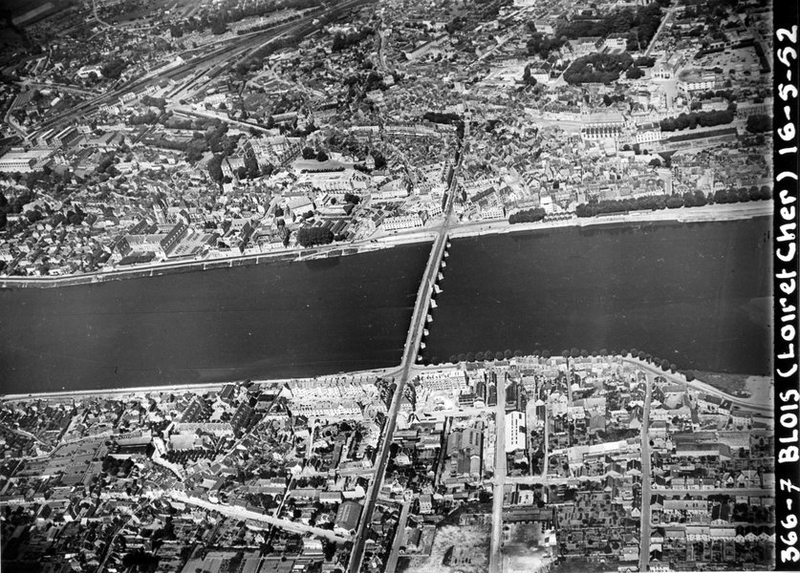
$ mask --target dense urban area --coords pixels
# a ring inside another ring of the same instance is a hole
[[[771,9],[767,1],[741,0],[575,3],[524,0],[447,0],[425,3],[396,0],[267,0],[157,3],[150,0],[50,0],[6,16],[0,65],[3,118],[0,153],[0,274],[10,277],[92,276],[94,280],[125,270],[283,256],[331,256],[424,238],[443,223],[448,193],[454,196],[455,227],[464,233],[542,225],[579,224],[623,214],[646,214],[682,219],[712,216],[731,203],[748,203],[751,211],[764,213],[771,205]]]
[[[410,242],[433,241],[399,367],[330,376],[144,388],[2,396],[0,400],[0,551],[3,569],[23,573],[401,573],[535,573],[736,570],[770,570],[775,564],[775,491],[772,389],[767,377],[734,387],[711,385],[644,350],[478,351],[425,365],[421,353],[452,236],[630,220],[704,221],[772,213],[771,6],[762,0],[544,1],[530,0],[168,0],[15,0],[4,13],[0,57],[0,278],[2,287],[53,286],[170,269],[337,256]]]
[[[3,565],[13,571],[123,571],[196,572],[347,571],[355,536],[366,537],[360,571],[488,571],[495,551],[505,571],[645,571],[770,569],[774,560],[774,445],[771,409],[741,393],[728,396],[675,370],[675,366],[634,349],[616,353],[571,350],[554,357],[511,355],[418,369],[397,401],[396,428],[386,444],[386,416],[397,386],[389,373],[227,384],[200,391],[174,388],[135,393],[8,400],[0,408],[2,451],[0,491]],[[385,474],[376,476],[378,451],[389,449]],[[374,511],[363,516],[365,500],[377,488]]]

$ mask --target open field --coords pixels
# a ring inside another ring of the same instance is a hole
[[[430,557],[406,559],[401,560],[398,570],[416,573],[484,573],[488,568],[490,526],[479,526],[445,526],[437,531]]]
[[[545,541],[545,534],[540,523],[526,524],[506,524],[503,528],[503,543],[502,556],[505,573],[534,573],[540,570],[552,561],[547,548],[543,546]]]
[[[738,392],[745,392],[751,395],[772,392],[772,382],[769,377],[761,376],[755,376],[744,374],[734,374],[720,373],[692,370],[686,371],[692,374],[699,380],[727,393],[735,395]]]

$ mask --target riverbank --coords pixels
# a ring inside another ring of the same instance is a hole
[[[374,249],[359,256],[343,256],[217,268],[208,272],[157,273],[153,276],[60,288],[0,288],[0,313],[6,323],[24,327],[7,329],[0,337],[0,393],[8,394],[148,386],[221,383],[233,380],[305,377],[393,366],[399,361],[421,276],[430,251],[429,242]]]
[[[134,387],[128,388],[112,388],[87,390],[44,392],[30,393],[0,394],[0,402],[15,402],[35,400],[62,401],[69,401],[82,398],[99,398],[120,399],[128,397],[133,398],[140,398],[152,393],[174,393],[181,392],[204,393],[221,391],[225,386],[232,384],[242,384],[245,380],[231,380],[233,381],[193,384],[178,384]],[[390,376],[399,371],[399,367],[392,367],[343,373],[336,375],[326,375],[314,377],[296,377],[254,380],[250,380],[253,384],[266,385],[282,385],[298,380],[349,378]]]
[[[261,253],[222,258],[164,262],[108,271],[100,271],[78,275],[34,277],[0,277],[0,288],[52,288],[162,275],[283,261],[296,262],[345,256],[398,246],[432,241],[436,234],[436,228],[423,228],[412,232],[376,236],[357,243],[347,244],[334,244],[308,249],[283,249],[270,253]],[[471,237],[495,234],[517,233],[564,227],[585,227],[618,224],[636,224],[652,222],[667,222],[686,223],[731,221],[773,215],[773,204],[770,200],[755,202],[660,210],[656,211],[635,211],[624,214],[599,216],[588,218],[573,218],[556,221],[510,224],[507,220],[471,222],[454,227],[448,232],[451,238]]]
[[[150,394],[189,392],[201,394],[221,391],[224,386],[231,384],[241,384],[241,380],[203,384],[178,384],[162,386],[144,386],[124,389],[112,388],[105,389],[0,395],[0,402],[8,403],[41,400],[58,402],[84,398],[104,398],[120,400],[126,398],[142,398]],[[690,380],[682,373],[665,372],[656,366],[632,357],[617,355],[612,358],[652,371],[674,382],[690,387],[697,391],[709,393],[731,401],[740,407],[753,409],[764,415],[768,415],[772,406],[772,394],[759,394],[748,397],[736,396],[710,384],[705,380],[697,378]],[[313,377],[300,377],[251,380],[254,384],[274,386],[287,384],[299,380],[326,380],[324,379],[387,377],[396,375],[401,369],[397,367],[373,369]],[[447,363],[438,365],[422,365],[416,364],[411,367],[412,377],[420,374],[461,368],[461,363]],[[524,356],[518,359],[523,366],[534,357]],[[726,377],[731,375],[715,373],[706,373],[713,377]],[[771,382],[764,377],[753,377],[767,384]]]
[[[162,262],[106,271],[99,271],[77,275],[32,277],[0,277],[0,288],[49,288],[93,284],[116,280],[158,276],[241,266],[245,266],[276,262],[301,262],[369,252],[392,247],[399,243],[370,241],[356,244],[334,244],[308,249],[283,249],[268,253],[259,253],[230,257]],[[411,244],[425,241],[423,236],[414,240],[406,241],[401,244]]]
[[[624,214],[597,216],[589,218],[574,218],[557,221],[510,224],[507,220],[469,223],[453,228],[450,233],[451,238],[473,237],[494,234],[527,232],[544,229],[571,227],[586,227],[616,224],[636,224],[654,222],[696,223],[733,221],[773,215],[773,201],[760,201],[744,203],[712,205],[700,207],[683,207],[676,209],[665,209],[657,211],[634,211]]]
[[[679,223],[673,220],[647,221],[629,218],[586,226],[559,224],[548,227],[535,224],[518,233],[506,224],[505,231],[452,239],[452,246],[425,347],[425,357],[447,360],[462,353],[520,349],[527,352],[577,347],[587,349],[641,347],[676,364],[681,369],[761,375],[771,373],[772,298],[770,274],[772,218],[766,215],[715,223]],[[769,211],[753,210],[748,215],[765,215]],[[716,215],[711,209],[703,217]]]

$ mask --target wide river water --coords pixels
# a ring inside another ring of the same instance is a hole
[[[53,289],[0,289],[0,393],[20,393],[305,376],[398,365],[418,286],[430,248],[428,242],[335,259],[298,263],[279,262]],[[681,368],[768,375],[770,368],[770,219],[744,221],[694,224],[647,224],[636,227],[568,228],[453,240],[427,342],[426,357],[445,359],[463,352],[546,349],[559,354],[563,348],[616,349],[635,347],[676,363]]]
[[[127,387],[314,375],[397,365],[400,360],[422,273],[430,250],[430,244],[417,244],[350,256],[297,263],[277,262],[59,288],[0,290],[0,390],[9,393]]]
[[[547,350],[556,355],[569,348],[618,350],[635,348],[669,360],[682,369],[765,375],[771,374],[772,333],[771,262],[771,218],[765,217],[741,221],[685,224],[663,223],[559,229],[453,240],[426,347],[427,358],[443,360],[462,353]]]

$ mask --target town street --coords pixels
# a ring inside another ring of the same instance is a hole
[[[385,568],[385,573],[394,573],[397,565],[400,549],[403,544],[405,536],[405,528],[412,501],[411,499],[407,499],[403,504],[399,520],[397,526],[395,536],[390,555]]]
[[[495,466],[493,498],[492,523],[489,569],[489,573],[500,573],[502,569],[502,558],[501,554],[502,538],[502,512],[506,475],[507,471],[505,449],[505,413],[506,397],[504,377],[497,377],[497,402],[495,412],[496,435],[495,454]]]
[[[444,222],[439,230],[417,293],[414,311],[405,344],[400,373],[397,378],[397,385],[387,417],[386,425],[373,480],[368,490],[358,530],[356,534],[348,569],[352,573],[360,573],[369,524],[385,473],[390,447],[393,437],[400,405],[406,385],[411,377],[422,339],[433,291],[433,286],[442,263],[447,244],[448,232],[452,219],[452,212],[457,181],[456,175],[460,169],[461,157],[459,152],[459,159],[453,171],[448,190],[447,200],[444,211]]]
[[[198,498],[188,496],[181,492],[170,492],[170,497],[179,502],[193,505],[228,516],[242,520],[249,519],[261,522],[300,534],[310,533],[337,543],[345,543],[352,539],[348,536],[335,535],[331,530],[315,527],[292,521],[277,518],[235,506],[228,506],[217,504]]]
[[[651,527],[650,510],[651,488],[651,459],[649,439],[649,420],[652,395],[652,389],[655,379],[653,372],[647,372],[646,392],[641,433],[642,476],[640,530],[641,535],[640,540],[639,570],[643,572],[648,570],[650,546]]]

